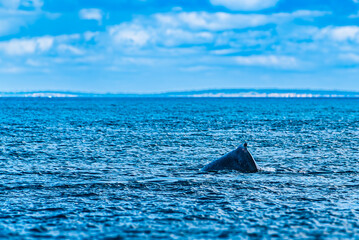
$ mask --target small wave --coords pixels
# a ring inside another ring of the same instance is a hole
[[[259,172],[276,172],[276,169],[272,167],[259,167]]]

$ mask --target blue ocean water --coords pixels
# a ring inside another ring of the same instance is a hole
[[[359,238],[359,99],[145,99],[107,98],[58,99],[1,98],[0,103],[0,238],[23,239],[56,238],[73,239],[273,239],[292,238],[319,239]],[[244,141],[248,142],[248,148],[262,170],[258,173],[246,174],[233,171],[203,173],[198,170],[209,162],[234,149]]]

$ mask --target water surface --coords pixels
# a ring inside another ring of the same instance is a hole
[[[50,99],[4,98],[0,102],[0,238],[36,239],[41,238],[88,239],[144,239],[279,238],[325,239],[330,238],[359,238],[359,153],[358,149],[359,131],[359,99],[124,99],[118,98]],[[244,141],[248,142],[248,147],[261,169],[260,173],[246,174],[230,171],[215,173],[202,173],[198,170],[209,162],[234,149]]]

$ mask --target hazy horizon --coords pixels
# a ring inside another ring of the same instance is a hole
[[[207,97],[224,98],[297,98],[359,98],[359,92],[357,91],[320,90],[302,89],[251,89],[206,89],[198,90],[176,91],[160,92],[144,93],[108,92],[104,93],[94,92],[59,91],[38,91],[0,92],[0,97],[166,97],[184,97],[197,98],[202,97],[209,98]]]
[[[235,90],[248,91],[256,90],[261,91],[269,91],[267,90],[276,91],[306,91],[311,92],[315,91],[326,92],[359,92],[359,90],[338,89],[312,88],[200,88],[196,89],[183,89],[163,91],[144,91],[130,92],[122,91],[124,92],[118,91],[81,91],[69,90],[59,89],[31,90],[27,90],[5,91],[0,91],[0,93],[16,93],[39,92],[48,92],[69,93],[73,93],[94,94],[157,94],[172,93],[193,92],[216,91],[231,91]]]

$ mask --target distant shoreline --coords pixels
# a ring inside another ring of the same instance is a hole
[[[359,98],[359,92],[351,91],[327,90],[279,89],[211,89],[209,90],[183,91],[173,92],[151,93],[89,93],[65,91],[40,91],[18,92],[0,92],[0,98],[9,97],[34,98],[259,98],[333,98]]]
[[[62,97],[54,96],[38,96],[34,97],[24,96],[0,96],[0,99],[17,99],[15,98],[24,99],[79,99],[117,99],[172,99],[359,99],[359,96],[330,96],[308,97],[202,97],[182,96],[169,96],[171,97],[163,96],[74,96],[68,97],[70,96],[60,96]]]

